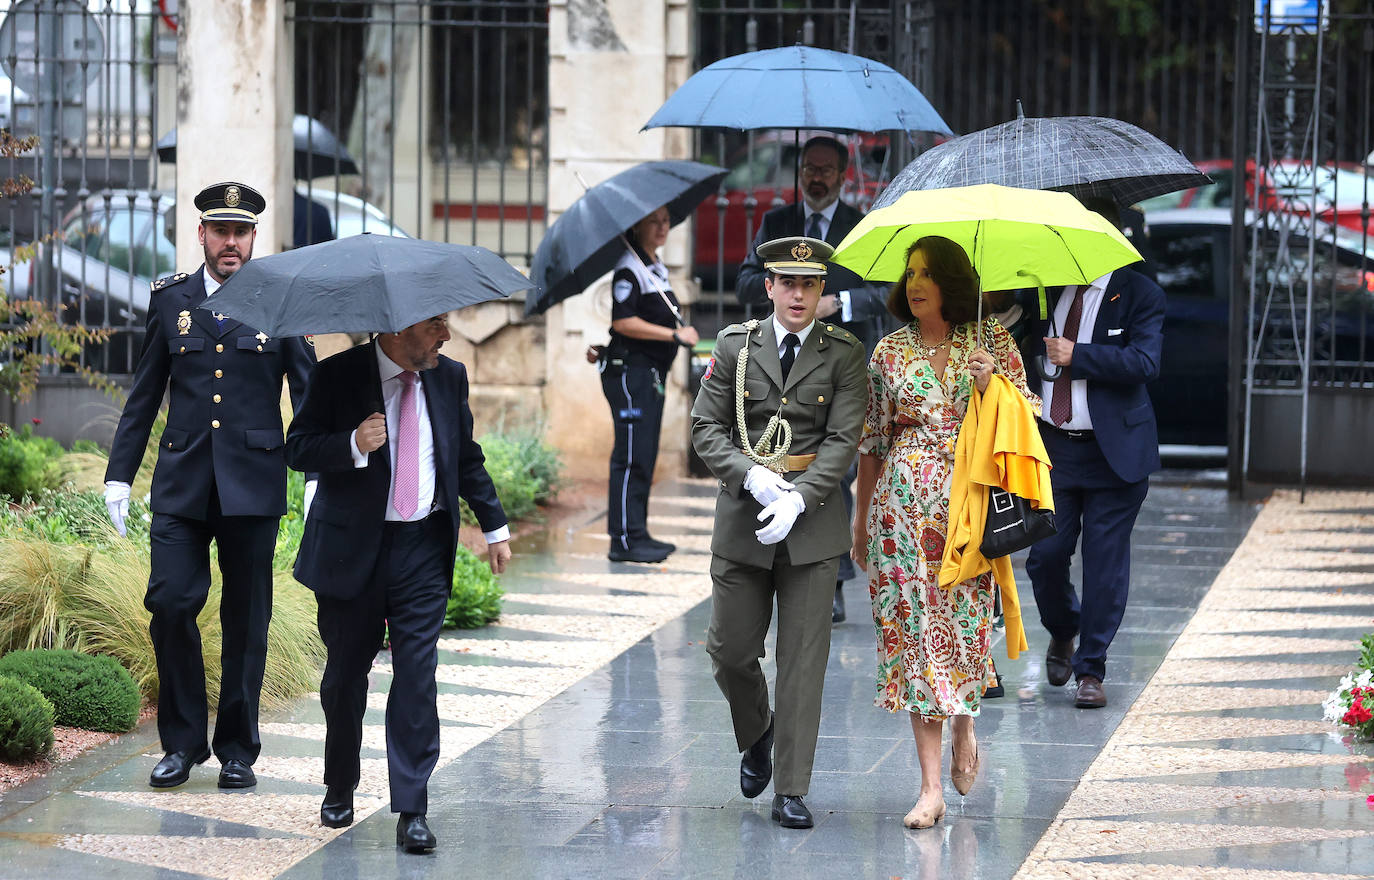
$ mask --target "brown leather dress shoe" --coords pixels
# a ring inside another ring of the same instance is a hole
[[[1093,676],[1084,676],[1079,678],[1075,706],[1079,708],[1102,708],[1107,705],[1107,701],[1101,680]]]
[[[1051,638],[1046,654],[1045,661],[1046,676],[1049,683],[1054,686],[1062,686],[1068,682],[1073,673],[1071,659],[1074,652],[1074,639],[1061,642]]]

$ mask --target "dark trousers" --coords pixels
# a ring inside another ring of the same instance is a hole
[[[1077,635],[1080,640],[1072,661],[1075,676],[1105,678],[1106,652],[1120,625],[1127,603],[1130,575],[1130,543],[1133,526],[1148,489],[1148,479],[1128,484],[1114,475],[1094,439],[1075,440],[1044,429],[1042,434],[1054,468],[1051,472],[1057,534],[1032,545],[1026,564],[1041,621],[1054,640],[1066,641]],[[1081,534],[1082,542],[1082,594],[1080,600],[1070,579],[1070,564]]]
[[[608,499],[608,533],[613,543],[621,549],[626,549],[648,536],[647,507],[658,451],[664,400],[660,375],[654,367],[634,364],[616,364],[608,362],[601,375],[603,391],[610,406],[614,427],[614,445],[610,459]]]
[[[236,759],[252,764],[260,752],[258,713],[272,604],[272,562],[280,517],[225,516],[220,513],[217,495],[213,494],[205,521],[155,513],[151,525],[151,574],[144,605],[152,615],[150,630],[159,676],[158,730],[164,750],[198,752],[207,746],[208,711],[201,640],[197,619],[207,600],[210,583],[209,541],[216,541],[222,581],[220,616],[222,631],[220,692],[212,749],[221,762]]]
[[[328,653],[319,695],[327,723],[324,780],[326,785],[351,790],[359,783],[363,720],[366,707],[369,672],[389,627],[393,672],[385,716],[388,767],[392,812],[427,813],[427,783],[439,757],[439,725],[436,681],[437,643],[452,585],[453,566],[452,527],[449,513],[440,510],[419,523],[384,523],[381,547],[373,574],[360,595],[346,600],[317,596],[319,630]]]

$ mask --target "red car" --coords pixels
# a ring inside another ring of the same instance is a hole
[[[792,203],[794,181],[798,160],[797,139],[792,132],[769,132],[755,135],[752,157],[746,146],[734,153],[728,166],[730,171],[723,183],[725,193],[723,290],[732,288],[737,270],[765,213],[774,206],[775,196],[782,203]],[[885,165],[889,144],[887,135],[838,135],[849,146],[850,158],[840,198],[865,212],[895,171]],[[695,252],[693,273],[701,279],[705,289],[716,289],[720,249],[718,196],[704,200],[695,214]],[[801,131],[799,143],[803,144],[813,135],[836,136],[831,133]],[[751,196],[755,201],[752,218],[747,218],[745,201]]]
[[[1374,181],[1358,163],[1342,162],[1334,165],[1317,166],[1318,219],[1357,231],[1365,229],[1365,201],[1374,202]],[[1295,160],[1281,160],[1272,166],[1262,167],[1257,174],[1252,159],[1246,167],[1252,206],[1258,209],[1306,215],[1310,211],[1314,166]],[[1146,212],[1182,208],[1214,208],[1231,206],[1234,187],[1233,163],[1229,160],[1207,160],[1196,164],[1216,182],[1211,185],[1163,195],[1145,201],[1140,205]],[[1254,199],[1254,181],[1259,178],[1261,199]],[[1370,222],[1368,231],[1374,235],[1374,222]]]

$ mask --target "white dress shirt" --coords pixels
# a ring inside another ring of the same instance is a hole
[[[787,347],[783,341],[785,335],[794,331],[787,330],[778,320],[775,313],[772,318],[778,345],[779,359],[783,356]],[[808,326],[794,333],[800,341],[797,346],[797,355],[799,355],[807,337],[815,325],[814,319]]]
[[[818,213],[803,201],[804,211],[803,234],[810,228],[812,214],[820,213],[820,239],[825,240],[839,203],[838,197]]]
[[[1112,275],[1111,271],[1095,280],[1078,294],[1083,299],[1077,336],[1072,340],[1076,343],[1092,343],[1095,321]],[[1065,430],[1080,431],[1093,429],[1088,407],[1086,387],[1087,380],[1074,378],[1071,382],[1072,417],[1060,427]],[[1068,294],[1070,289],[1066,288],[1056,303],[1054,311],[1055,326],[1062,332],[1074,296]],[[1051,411],[1054,393],[1054,383],[1050,380],[1043,380],[1041,392],[1042,402],[1042,418],[1052,424]],[[1064,369],[1072,369],[1072,363]]]
[[[434,436],[425,398],[423,372],[419,372],[414,393],[418,431],[418,458],[419,480],[417,509],[409,518],[403,517],[395,510],[393,502],[402,388],[404,384],[399,376],[405,370],[390,359],[379,344],[374,344],[382,388],[387,431],[387,440],[392,466],[389,482],[385,520],[389,522],[417,521],[425,519],[433,510],[444,506],[436,494],[436,473]],[[350,446],[355,468],[366,468],[369,456],[358,449],[355,429],[350,436]],[[510,539],[509,525],[504,525],[483,535],[489,544]]]

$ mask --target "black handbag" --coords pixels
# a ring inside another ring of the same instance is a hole
[[[1037,509],[1026,499],[997,487],[990,487],[987,514],[980,550],[983,556],[989,559],[1005,556],[1057,533],[1052,511]]]

